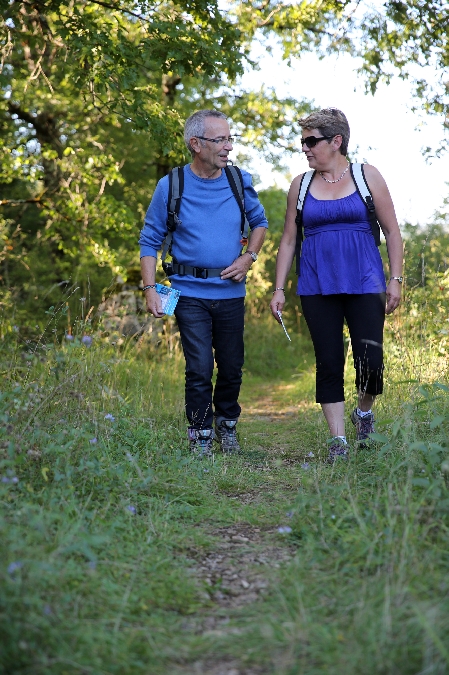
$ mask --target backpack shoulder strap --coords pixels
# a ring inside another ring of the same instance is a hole
[[[376,245],[380,247],[380,229],[375,209],[373,198],[364,173],[363,164],[357,163],[351,163],[350,168],[352,177],[358,192],[361,198],[367,207],[369,214],[369,218],[371,229]]]
[[[245,211],[243,177],[240,169],[231,164],[225,167],[225,172],[232,191],[241,211],[241,233],[242,237],[241,242],[243,246],[248,242],[249,223]]]
[[[305,200],[309,191],[311,182],[316,172],[317,171],[311,170],[303,174],[300,185],[297,204],[297,213],[295,221],[297,226],[296,249],[295,253],[296,257],[296,272],[299,277],[300,271],[300,259],[303,236],[303,221],[302,214]]]
[[[168,173],[169,183],[169,187],[167,212],[167,234],[162,244],[162,252],[161,257],[163,262],[165,260],[167,253],[171,251],[173,233],[181,222],[179,218],[179,214],[184,185],[184,172],[183,167],[175,167]]]
[[[304,205],[305,199],[308,193],[310,186],[312,180],[316,172],[314,170],[310,170],[303,174],[301,181],[298,195],[297,208],[297,213],[301,214],[302,219],[302,212]]]

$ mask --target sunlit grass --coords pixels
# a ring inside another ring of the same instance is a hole
[[[238,661],[242,672],[252,667],[277,675],[445,673],[449,671],[448,494],[444,463],[448,458],[449,402],[448,391],[431,383],[447,381],[448,357],[436,338],[426,347],[396,320],[386,335],[386,389],[377,406],[379,441],[373,449],[357,452],[353,443],[349,464],[325,465],[327,430],[319,407],[314,401],[314,359],[308,338],[293,334],[291,346],[272,320],[264,317],[246,326],[247,348],[240,429],[243,457],[216,456],[212,462],[197,462],[188,454],[183,411],[183,359],[176,344],[151,350],[131,343],[113,346],[95,340],[90,348],[76,341],[44,345],[37,349],[6,341],[0,354],[4,384],[1,402],[0,516],[2,596],[0,672],[35,675],[128,674],[132,675],[194,673],[200,659]],[[215,636],[185,627],[219,611],[204,586],[190,573],[195,557],[214,548],[213,528],[239,523],[276,533],[276,527],[289,525],[291,535],[269,535],[291,551],[291,563],[266,572],[272,588],[259,602],[227,611],[228,628]],[[347,360],[346,391],[349,412],[356,399],[350,353]]]

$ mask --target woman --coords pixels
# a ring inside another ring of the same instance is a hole
[[[403,247],[393,205],[386,183],[377,169],[369,165],[363,165],[364,175],[374,202],[376,215],[386,240],[390,267],[390,280],[386,286],[381,258],[374,238],[367,206],[357,191],[346,155],[350,133],[346,117],[341,111],[331,108],[314,113],[299,121],[303,131],[302,148],[314,173],[302,210],[302,222],[305,238],[301,251],[297,293],[301,298],[302,308],[313,342],[316,359],[316,401],[320,403],[332,437],[328,461],[332,464],[337,457],[348,458],[344,416],[344,362],[343,323],[346,319],[351,339],[359,403],[351,415],[360,447],[374,429],[373,402],[383,389],[383,329],[385,314],[390,314],[399,306],[401,295]],[[285,224],[277,258],[275,291],[270,306],[274,317],[279,321],[285,302],[284,285],[296,251],[299,257],[297,214],[297,203],[302,174],[293,180],[288,194]]]

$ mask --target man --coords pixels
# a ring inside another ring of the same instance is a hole
[[[173,235],[172,252],[176,272],[170,276],[171,286],[181,292],[175,312],[186,362],[185,381],[185,401],[190,449],[199,456],[211,456],[214,434],[224,453],[240,452],[236,428],[241,409],[238,403],[244,358],[243,338],[245,282],[247,273],[261,248],[268,225],[263,208],[252,185],[250,174],[242,170],[245,212],[251,231],[246,251],[242,253],[241,235],[242,214],[225,172],[233,141],[226,116],[216,110],[200,110],[192,115],[185,123],[184,138],[192,157],[192,163],[183,167],[184,185],[176,230]],[[147,309],[157,318],[163,317],[160,299],[154,287],[158,252],[167,233],[169,179],[167,175],[159,181],[148,209],[140,239],[142,277],[145,290]],[[217,376],[214,390],[212,384],[214,357],[217,364]],[[201,274],[202,278],[194,276],[198,268],[207,273]],[[191,273],[182,274],[187,266]]]

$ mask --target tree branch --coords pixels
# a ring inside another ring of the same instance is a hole
[[[135,13],[130,10],[120,7],[114,6],[113,4],[99,0],[84,0],[87,2],[102,6],[106,8],[126,14],[128,14],[142,21],[148,22],[149,20],[142,15]]]
[[[28,203],[35,203],[42,204],[45,202],[44,201],[41,196],[37,198],[23,199],[8,199],[0,200],[0,206],[11,206],[23,204]]]

